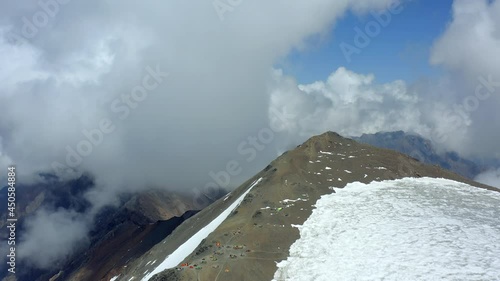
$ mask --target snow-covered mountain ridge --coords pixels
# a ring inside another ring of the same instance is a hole
[[[443,178],[467,184],[475,188],[499,192],[495,188],[480,184],[436,166],[425,164],[411,157],[391,150],[378,148],[349,139],[332,132],[328,132],[311,138],[301,145],[283,154],[238,188],[189,219],[142,257],[115,271],[119,274],[117,281],[141,280],[189,240],[231,207],[236,202],[242,199],[241,203],[210,233],[176,266],[161,272],[148,279],[154,281],[177,280],[215,280],[222,281],[247,280],[272,280],[276,273],[278,263],[288,259],[291,253],[289,248],[302,236],[296,225],[303,225],[311,215],[318,201],[322,196],[332,194],[354,182],[359,182],[365,184],[407,178]],[[251,184],[262,177],[258,185]],[[338,215],[337,219],[342,220],[342,216]]]

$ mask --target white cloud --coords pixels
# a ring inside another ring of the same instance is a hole
[[[3,167],[7,167],[7,166],[12,164],[12,160],[6,155],[2,152],[2,138],[0,135],[0,166]],[[4,179],[4,177],[3,175],[0,179]],[[3,182],[5,182],[4,180]]]
[[[485,184],[495,187],[500,188],[500,168],[496,170],[490,170],[483,173],[482,173],[475,178],[475,181]]]
[[[500,122],[500,115],[498,111],[500,104],[500,54],[500,1],[496,0],[492,1],[482,0],[475,1],[455,0],[453,4],[453,20],[447,27],[443,35],[437,39],[432,49],[430,63],[441,66],[448,70],[451,85],[450,90],[452,94],[448,99],[449,109],[453,104],[460,107],[466,126],[459,126],[458,130],[464,131],[464,135],[461,139],[461,143],[456,147],[464,152],[470,154],[489,155],[498,148],[498,141],[500,134],[497,126]],[[485,80],[490,80],[490,85],[483,87],[484,83],[480,82],[481,76]],[[478,93],[486,98],[477,100]]]
[[[478,1],[456,0],[453,5],[453,19],[432,47],[430,61],[434,65],[441,67],[445,70],[442,76],[432,79],[422,79],[409,86],[400,80],[384,84],[377,84],[374,74],[358,74],[341,67],[331,74],[326,81],[317,81],[308,85],[298,85],[292,77],[286,77],[280,71],[274,73],[275,81],[272,87],[271,109],[294,114],[295,118],[286,124],[289,134],[300,141],[311,135],[330,130],[337,131],[346,135],[356,135],[381,131],[403,130],[418,133],[434,141],[437,147],[457,151],[465,156],[488,157],[498,149],[500,115],[498,111],[500,104],[500,58],[496,54],[500,53],[500,1]]]
[[[377,84],[373,74],[366,75],[358,74],[341,67],[331,74],[326,81],[319,81],[306,85],[298,85],[294,79],[283,75],[281,71],[274,71],[274,82],[271,94],[271,109],[296,116],[285,126],[288,132],[302,140],[314,134],[318,134],[328,130],[336,131],[342,134],[354,136],[364,133],[373,133],[383,130],[404,130],[425,133],[426,127],[421,125],[420,119],[421,115],[419,97],[414,93],[410,92],[405,82],[399,81],[383,84]],[[271,122],[278,122],[278,120],[271,120]]]
[[[28,219],[25,224],[26,228],[25,234],[19,238],[22,246],[17,247],[19,258],[29,260],[29,262],[40,268],[50,268],[56,266],[61,257],[66,257],[71,255],[77,246],[84,247],[88,242],[87,237],[88,221],[76,212],[61,209],[56,211],[50,211],[43,209],[34,216]]]
[[[496,0],[494,1],[481,0],[475,1],[459,0],[455,0],[453,4],[453,19],[442,36],[435,43],[432,52],[430,60],[432,64],[443,65],[452,71],[461,73],[475,82],[478,74],[497,74],[500,67],[500,57],[497,55],[500,51],[500,21],[499,17],[500,11],[500,2]]]
[[[10,83],[0,89],[0,109],[5,117],[0,122],[0,133],[4,138],[4,152],[26,172],[25,179],[31,173],[49,168],[53,161],[64,162],[67,153],[66,146],[74,146],[83,139],[82,130],[96,128],[102,118],[110,118],[118,129],[88,156],[81,167],[105,178],[122,178],[125,185],[164,184],[189,188],[209,180],[208,172],[224,165],[227,159],[237,157],[234,153],[239,141],[266,125],[268,71],[274,63],[296,47],[304,47],[307,37],[327,31],[333,22],[350,8],[362,13],[372,9],[381,9],[395,0],[338,1],[318,0],[292,3],[282,0],[269,3],[262,1],[246,1],[220,21],[210,2],[198,5],[155,1],[145,4],[125,0],[114,6],[111,2],[94,1],[82,3],[75,1],[62,5],[47,27],[39,29],[35,37],[20,45],[0,39],[1,60],[10,68],[0,71],[0,77]],[[132,90],[141,80],[147,65],[154,66],[159,65],[162,70],[171,74],[168,80],[149,94],[148,98],[122,123],[110,109],[110,102]],[[21,17],[29,17],[41,9],[38,5],[4,4],[10,23],[2,28],[2,38],[9,38],[12,32],[21,33],[24,24]],[[265,158],[248,168],[240,180],[250,175],[271,158]],[[178,176],[186,173],[186,166],[191,169],[189,178]],[[193,154],[198,160],[193,162]]]
[[[145,3],[134,1],[73,1],[61,6],[44,28],[39,28],[33,38],[19,44],[12,42],[12,31],[20,35],[24,26],[23,17],[29,18],[42,10],[37,3],[3,2],[1,8],[0,59],[3,63],[0,79],[8,82],[0,87],[0,134],[2,138],[2,157],[13,161],[20,169],[19,181],[26,181],[34,172],[51,170],[51,164],[55,161],[65,164],[68,146],[73,148],[85,138],[82,131],[97,128],[102,118],[109,118],[117,128],[77,167],[96,176],[97,188],[90,193],[92,198],[99,198],[96,208],[112,202],[115,194],[152,185],[181,190],[190,190],[210,182],[209,172],[223,170],[228,160],[234,159],[242,163],[243,173],[231,179],[234,186],[261,168],[275,156],[264,152],[253,163],[247,163],[237,152],[238,143],[269,125],[267,117],[269,95],[266,89],[270,68],[293,49],[306,47],[307,37],[328,32],[333,23],[350,8],[362,13],[374,9],[381,9],[394,0],[332,1],[327,0],[297,1],[245,1],[220,21],[211,1],[197,4],[156,0]],[[128,95],[134,87],[141,84],[147,66],[157,67],[170,74],[160,86],[151,91],[124,121],[109,107],[113,101]],[[43,253],[50,250],[26,239],[25,252]],[[66,219],[67,224],[81,227],[76,220]],[[42,225],[34,222],[31,233]],[[48,214],[42,218],[56,219]],[[58,227],[52,223],[45,227]]]

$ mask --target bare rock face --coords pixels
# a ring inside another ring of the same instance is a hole
[[[413,158],[391,150],[377,148],[348,139],[332,132],[313,137],[295,149],[284,153],[263,170],[230,194],[226,200],[219,200],[185,222],[168,237],[145,255],[150,259],[163,260],[190,237],[207,224],[249,188],[250,183],[262,177],[262,181],[249,192],[236,210],[213,232],[178,266],[156,275],[151,280],[253,280],[271,280],[276,270],[276,263],[288,257],[290,247],[299,237],[299,230],[292,225],[301,225],[311,215],[315,202],[323,195],[331,193],[333,188],[343,188],[348,183],[356,181],[365,183],[409,177],[424,177],[446,178],[466,183],[483,188],[494,189],[471,181],[463,177],[438,167],[424,164]],[[146,259],[142,258],[122,272],[119,280],[127,280],[133,276],[136,281],[144,277],[143,272],[151,272],[155,266],[146,265]]]

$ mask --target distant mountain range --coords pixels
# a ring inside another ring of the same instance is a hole
[[[479,174],[491,167],[487,166],[468,159],[462,158],[458,153],[451,151],[447,151],[438,153],[433,146],[431,141],[420,136],[406,133],[402,131],[397,131],[395,132],[382,132],[374,134],[364,134],[360,137],[353,137],[353,139],[359,142],[369,144],[377,147],[391,149],[413,157],[424,163],[436,165],[454,172],[470,179],[474,179]]]

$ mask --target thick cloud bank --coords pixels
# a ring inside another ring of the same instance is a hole
[[[29,258],[40,267],[47,267],[58,258],[63,257],[81,240],[89,222],[100,207],[112,202],[118,193],[154,186],[183,190],[202,187],[202,193],[216,185],[234,186],[262,167],[275,156],[274,147],[270,145],[283,127],[270,127],[268,117],[270,71],[275,63],[284,57],[294,48],[302,48],[309,36],[327,32],[335,21],[350,8],[358,13],[384,9],[394,0],[332,1],[323,0],[301,1],[219,1],[194,4],[186,2],[154,1],[143,3],[135,1],[97,1],[44,0],[37,2],[6,2],[1,4],[0,15],[0,76],[2,83],[0,90],[0,169],[11,163],[17,164],[20,182],[30,183],[40,180],[35,174],[39,172],[52,172],[63,178],[76,177],[85,170],[95,176],[96,187],[86,196],[92,200],[93,207],[88,213],[76,215],[69,210],[42,211],[34,216],[29,224],[20,256]],[[59,235],[51,235],[61,224],[65,225]],[[48,233],[44,239],[38,240],[37,231]],[[49,257],[47,262],[40,263],[40,257]]]

